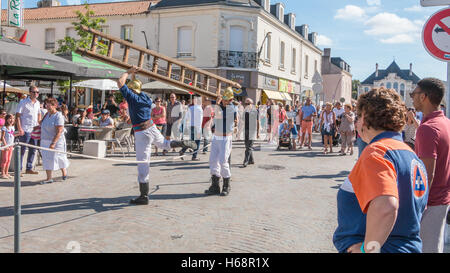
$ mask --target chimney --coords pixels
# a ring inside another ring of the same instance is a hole
[[[323,56],[327,58],[329,60],[331,57],[331,48],[324,48],[324,54]]]
[[[410,63],[409,77],[410,76],[412,76],[412,63]]]
[[[379,74],[378,71],[378,63],[376,63],[376,71],[375,75],[377,78]]]

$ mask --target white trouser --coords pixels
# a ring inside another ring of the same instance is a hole
[[[232,136],[223,136],[225,137],[217,136],[213,136],[211,147],[210,159],[209,160],[210,171],[211,175],[213,175],[224,178],[231,178],[231,172],[228,160],[231,154],[232,146]]]
[[[424,212],[421,220],[420,235],[423,244],[422,251],[424,253],[443,253],[444,247],[444,233],[446,222],[446,218],[450,205],[439,205],[437,206],[427,206]]]
[[[153,144],[157,146],[158,148],[168,150],[170,149],[170,141],[165,139],[159,130],[153,125],[145,130],[141,131],[135,133],[136,157],[137,161],[150,161],[151,153],[151,145]],[[138,166],[138,183],[149,183],[149,179],[150,163],[139,163]]]

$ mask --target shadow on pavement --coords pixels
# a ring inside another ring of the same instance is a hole
[[[309,175],[303,175],[290,178],[292,179],[334,179],[343,177],[347,177],[350,173],[349,171],[341,171],[341,172],[337,174],[321,175],[313,175],[307,176]],[[343,181],[341,180],[335,180],[338,181]]]
[[[85,210],[93,210],[98,213],[112,210],[116,210],[130,206],[128,201],[136,196],[125,196],[127,197],[107,198],[98,198],[76,199],[57,202],[39,203],[35,204],[21,205],[21,211],[22,215],[30,214],[53,213],[68,211]],[[14,207],[0,207],[0,217],[14,216]]]
[[[207,195],[203,194],[192,193],[190,194],[153,194],[149,195],[149,199],[152,200],[168,200],[181,199],[185,199],[198,198],[207,197]]]

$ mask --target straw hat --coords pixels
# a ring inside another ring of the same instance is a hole
[[[234,99],[234,93],[232,88],[231,87],[227,87],[222,97],[223,100],[230,100]]]
[[[128,83],[128,87],[134,91],[135,93],[140,94],[141,92],[142,82],[140,80],[136,79],[134,80],[133,80]]]

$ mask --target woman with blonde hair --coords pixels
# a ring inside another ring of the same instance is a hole
[[[333,137],[335,136],[336,124],[336,116],[334,112],[333,110],[332,112],[332,103],[328,102],[324,105],[326,105],[325,110],[322,111],[321,120],[321,124],[323,125],[322,129],[322,133],[324,137],[324,149],[323,153],[326,154],[328,153],[328,145],[330,149],[330,153],[334,152],[333,151],[332,149],[333,145]]]

